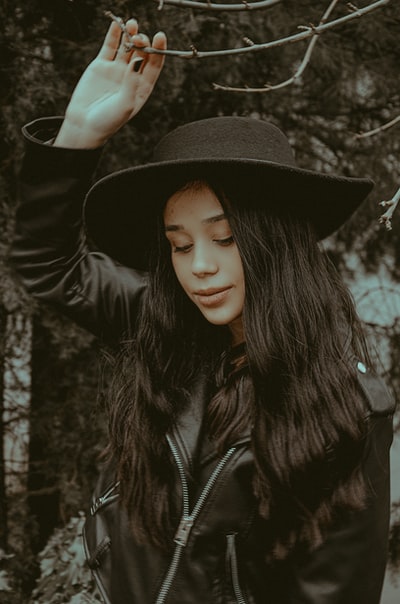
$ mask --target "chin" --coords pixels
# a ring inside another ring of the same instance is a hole
[[[215,311],[213,312],[202,312],[205,319],[210,323],[214,325],[218,325],[222,326],[224,325],[229,326],[241,313],[235,313],[223,311]]]

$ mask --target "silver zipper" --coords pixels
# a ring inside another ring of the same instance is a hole
[[[115,483],[104,493],[95,500],[90,509],[90,513],[93,517],[99,509],[105,505],[112,502],[120,496],[117,490],[119,486],[120,482],[119,481]]]
[[[229,559],[231,575],[232,584],[237,604],[246,604],[246,601],[243,595],[240,585],[238,571],[237,557],[235,543],[236,534],[227,534],[227,550]]]
[[[175,546],[173,557],[157,598],[156,604],[163,604],[168,594],[177,571],[182,552],[188,541],[191,530],[199,514],[223,469],[236,450],[236,447],[231,447],[219,462],[209,478],[194,507],[190,514],[188,485],[183,464],[176,446],[168,435],[167,440],[177,466],[181,482],[182,489],[183,505],[182,516],[174,538]]]

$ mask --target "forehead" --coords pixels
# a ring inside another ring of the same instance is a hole
[[[185,222],[185,220],[193,220],[197,219],[202,221],[206,218],[223,213],[223,209],[219,200],[213,190],[204,183],[197,184],[187,187],[174,193],[167,201],[164,210],[164,221],[165,225],[174,224],[180,224]]]

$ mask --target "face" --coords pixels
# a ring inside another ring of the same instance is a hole
[[[170,197],[164,210],[164,221],[166,236],[170,243],[172,263],[178,280],[187,295],[210,323],[217,325],[228,325],[231,329],[234,345],[243,340],[242,318],[245,290],[242,264],[237,247],[232,237],[230,226],[219,201],[212,190],[205,185],[180,190]]]

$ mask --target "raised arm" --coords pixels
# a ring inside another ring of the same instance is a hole
[[[86,328],[106,340],[114,340],[132,329],[136,304],[145,286],[147,276],[119,265],[103,254],[89,250],[82,226],[82,206],[104,143],[122,126],[139,111],[151,93],[162,68],[163,58],[159,55],[145,55],[139,51],[126,53],[123,48],[122,31],[114,22],[110,27],[99,54],[84,72],[75,90],[67,109],[65,119],[51,118],[36,120],[23,129],[26,140],[26,150],[20,177],[20,205],[17,212],[16,236],[9,257],[29,291],[37,297],[51,303]],[[126,24],[137,46],[150,46],[147,37],[137,33],[137,22],[132,20]],[[162,33],[155,35],[152,45],[162,48],[167,43]]]
[[[109,29],[100,52],[84,72],[72,96],[66,112],[65,120],[55,141],[56,146],[72,148],[94,148],[102,145],[140,110],[151,94],[163,66],[164,56],[159,54],[151,54],[136,50],[126,52],[124,44],[127,41],[118,24],[113,22]],[[161,32],[155,34],[151,45],[147,36],[139,33],[137,21],[131,18],[126,25],[126,29],[133,38],[133,45],[139,47],[151,46],[160,49],[166,48],[166,36]]]

